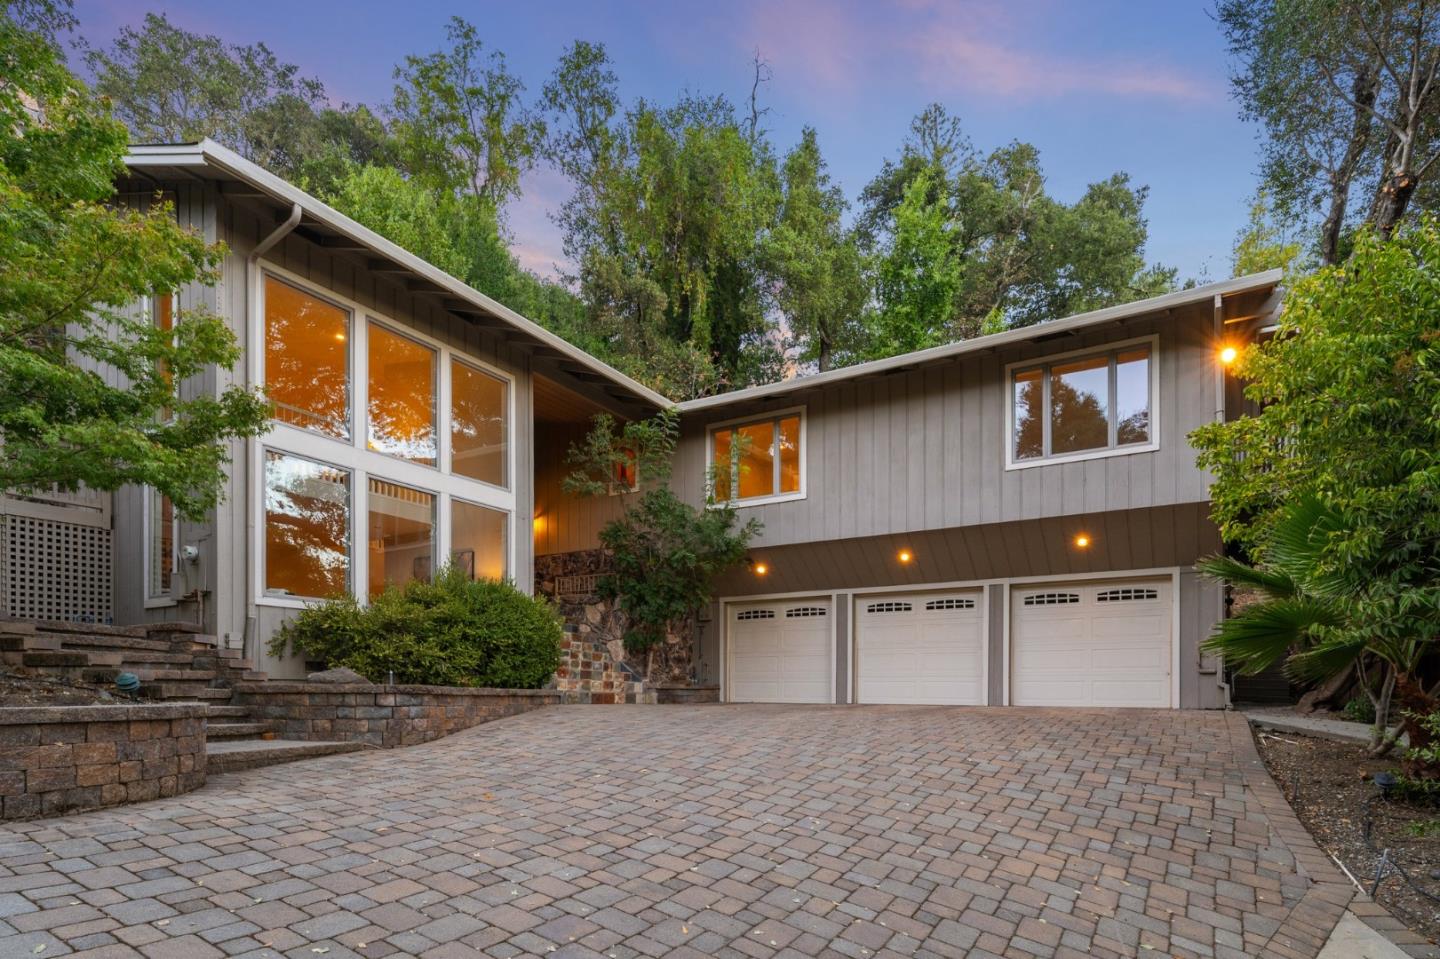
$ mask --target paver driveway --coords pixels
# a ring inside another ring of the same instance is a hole
[[[1254,752],[1242,719],[1218,713],[889,707],[596,707],[553,707],[410,749],[340,756],[214,778],[202,791],[173,800],[0,828],[0,956],[295,956],[660,956],[1111,956],[1313,956],[1349,900],[1350,888],[1318,877],[1273,784],[1255,778]]]

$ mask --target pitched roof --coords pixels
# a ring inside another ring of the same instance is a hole
[[[1185,307],[1235,295],[1270,290],[1279,285],[1284,272],[1277,269],[1204,285],[1028,326],[814,374],[682,402],[676,406],[681,413],[707,410],[910,368],[1009,345],[1075,332],[1095,326]]]

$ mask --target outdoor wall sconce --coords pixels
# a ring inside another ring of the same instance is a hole
[[[1073,540],[1074,546],[1078,549],[1087,549],[1091,544],[1091,537],[1086,533],[1083,532],[1076,535]]]
[[[902,564],[909,564],[914,558],[913,553],[907,548],[902,548],[897,555],[898,561]]]

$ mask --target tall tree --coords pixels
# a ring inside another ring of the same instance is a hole
[[[215,395],[182,396],[179,385],[212,364],[229,368],[239,357],[239,346],[221,318],[200,308],[182,311],[172,329],[160,329],[138,303],[196,283],[215,282],[222,252],[177,223],[173,206],[159,201],[144,212],[115,204],[115,179],[123,173],[128,132],[66,67],[53,31],[68,24],[68,7],[42,1],[5,5],[0,22],[0,227],[0,488],[23,491],[53,487],[111,490],[128,483],[149,484],[171,498],[180,512],[198,516],[217,502],[224,479],[228,440],[260,433],[268,415],[262,398],[236,386]]]
[[[474,25],[453,16],[446,30],[449,47],[425,56],[409,55],[395,71],[396,84],[391,109],[402,159],[410,173],[431,188],[445,188],[482,197],[498,209],[520,192],[520,175],[529,168],[544,134],[544,126],[527,108],[522,98],[525,85],[508,69],[503,53],[485,48]]]
[[[177,142],[212,137],[287,179],[329,178],[340,159],[369,160],[382,156],[386,148],[383,128],[365,107],[329,108],[321,81],[302,76],[297,65],[281,62],[265,44],[229,45],[217,36],[195,34],[177,27],[163,14],[149,13],[138,27],[124,26],[107,49],[88,49],[84,57],[94,76],[95,92],[109,98],[116,113],[138,141]]]
[[[861,323],[868,296],[863,257],[853,234],[842,221],[848,205],[840,188],[831,182],[814,129],[806,127],[800,142],[786,157],[781,170],[782,197],[778,221],[765,242],[764,257],[771,284],[771,298],[784,319],[800,361],[816,362],[821,373],[835,366],[838,353],[842,360],[853,354],[863,335]]]
[[[1245,116],[1261,122],[1266,132],[1263,178],[1282,213],[1315,226],[1315,248],[1322,264],[1336,263],[1346,255],[1346,231],[1367,222],[1386,238],[1405,222],[1415,196],[1428,197],[1423,187],[1435,177],[1435,161],[1440,155],[1440,5],[1428,0],[1222,0],[1218,16],[1239,66],[1231,80]]]
[[[1047,194],[1036,148],[1017,142],[982,156],[971,147],[957,120],[936,104],[917,115],[897,160],[889,161],[863,191],[857,233],[878,258],[876,277],[878,324],[885,332],[873,345],[881,353],[910,344],[947,342],[990,330],[1023,325],[1162,292],[1174,285],[1174,271],[1146,266],[1143,255],[1147,234],[1143,211],[1146,189],[1133,187],[1123,173],[1091,185],[1077,203],[1067,205]]]

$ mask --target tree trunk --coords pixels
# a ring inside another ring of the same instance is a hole
[[[819,372],[826,372],[831,368],[832,362],[832,348],[828,338],[822,334],[818,339],[818,366]]]
[[[1377,76],[1372,70],[1359,70],[1356,75],[1351,94],[1356,101],[1349,138],[1344,155],[1330,177],[1331,187],[1327,212],[1321,227],[1319,247],[1322,265],[1333,265],[1339,261],[1340,236],[1345,221],[1352,181],[1369,144],[1374,122],[1371,112],[1378,94],[1379,86]]]
[[[1434,740],[1429,730],[1420,721],[1435,710],[1437,703],[1435,697],[1426,691],[1422,683],[1416,678],[1407,674],[1399,674],[1396,681],[1396,694],[1401,709],[1400,726],[1408,740],[1408,746],[1402,766],[1404,772],[1409,778],[1425,780],[1440,780],[1440,766],[1415,758],[1415,751],[1431,746]]]
[[[1409,172],[1387,174],[1378,189],[1374,210],[1374,225],[1377,232],[1383,238],[1389,239],[1404,217],[1411,199],[1419,183],[1418,178]]]

